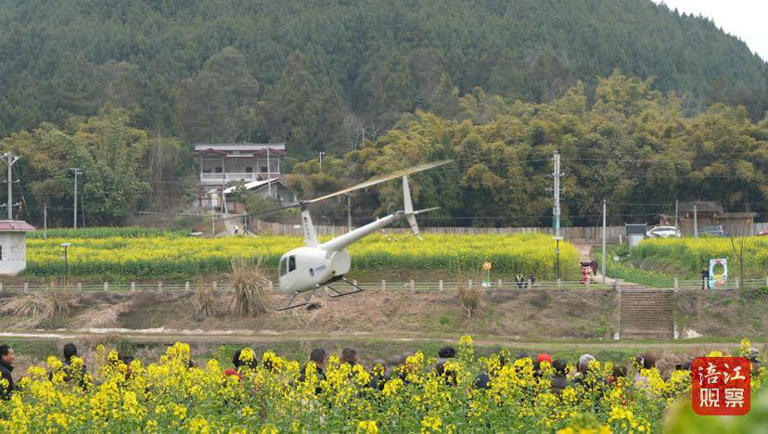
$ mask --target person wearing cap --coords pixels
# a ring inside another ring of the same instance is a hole
[[[540,353],[537,357],[533,363],[534,373],[534,378],[540,378],[543,374],[542,370],[543,370],[542,364],[545,362],[551,366],[552,361],[551,356],[545,353]]]

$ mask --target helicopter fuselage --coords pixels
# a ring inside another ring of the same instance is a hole
[[[279,265],[279,281],[280,291],[287,293],[298,293],[317,288],[340,278],[350,271],[351,263],[350,255],[346,249],[349,245],[405,216],[404,211],[398,211],[335,238],[322,244],[317,244],[315,236],[308,213],[302,215],[308,239],[312,245],[294,249],[286,253],[281,257]]]
[[[349,272],[351,264],[350,255],[346,249],[336,251],[323,249],[319,247],[300,247],[283,254],[279,264],[279,285],[282,292],[290,293],[301,292],[316,288]]]

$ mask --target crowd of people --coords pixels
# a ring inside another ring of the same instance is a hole
[[[540,377],[547,366],[551,368],[550,385],[552,394],[560,395],[568,386],[577,387],[594,387],[584,382],[596,358],[590,354],[584,354],[579,357],[574,366],[574,372],[571,371],[568,361],[563,359],[553,359],[549,353],[528,354],[519,353],[512,359],[500,352],[498,356],[499,363],[497,367],[480,372],[474,377],[473,386],[477,389],[489,389],[495,374],[507,364],[526,359],[531,359],[535,377]],[[388,381],[397,378],[407,384],[407,370],[403,368],[409,355],[401,355],[387,362],[381,359],[374,360],[368,369],[361,365],[357,350],[350,348],[344,348],[339,357],[340,364],[348,364],[353,367],[357,366],[369,373],[370,379],[369,387],[381,390]],[[632,379],[628,378],[629,368],[628,364],[614,363],[610,374],[599,379],[599,383],[605,385],[615,384],[620,379],[639,388],[648,386],[648,378],[644,373],[657,368],[657,356],[653,353],[647,352],[637,356],[632,360],[636,373]],[[13,347],[4,343],[0,348],[0,399],[8,399],[13,391],[17,389],[13,376],[15,353]],[[452,346],[446,346],[438,350],[435,362],[428,367],[428,371],[433,371],[450,385],[456,383],[456,374],[449,362],[457,357],[457,349]],[[232,376],[242,380],[246,369],[255,370],[258,366],[257,358],[253,357],[254,352],[248,346],[234,351],[231,366],[224,371],[224,376]],[[81,381],[88,368],[83,364],[74,367],[72,363],[74,357],[78,355],[77,347],[71,343],[64,345],[62,367],[65,374],[64,381]],[[321,381],[325,379],[324,369],[330,353],[322,348],[315,348],[309,354],[308,360],[301,368],[301,374],[297,381],[302,382],[306,381],[307,366],[312,365],[312,372]],[[759,353],[756,349],[752,349],[748,357],[752,364],[752,376],[760,374]],[[126,365],[126,378],[131,375],[130,366],[134,356],[118,355],[117,359],[110,362],[116,364],[121,363]],[[687,359],[674,365],[674,371],[690,371],[693,359]],[[194,362],[190,360],[189,366],[194,368]],[[252,356],[243,357],[246,352]],[[321,384],[316,391],[321,392]],[[269,368],[267,360],[264,367]]]

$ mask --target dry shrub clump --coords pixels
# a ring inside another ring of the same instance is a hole
[[[482,293],[478,285],[474,285],[470,286],[467,282],[458,282],[457,287],[459,300],[462,307],[468,318],[471,318],[476,311],[480,308],[480,304]]]
[[[211,286],[200,283],[193,296],[193,311],[196,316],[201,317],[206,317],[215,315],[216,311],[217,298]]]
[[[47,293],[30,293],[15,298],[0,308],[0,313],[6,315],[13,317],[15,323],[19,325],[30,326],[35,326],[45,321],[68,315],[79,306],[79,295],[69,292],[54,291]]]
[[[75,323],[84,328],[91,328],[114,327],[120,325],[119,319],[120,315],[130,310],[133,305],[133,301],[127,301],[122,303],[112,304],[102,303],[83,313],[77,317]]]
[[[272,294],[270,290],[270,280],[262,269],[260,261],[255,262],[241,259],[232,261],[232,270],[229,276],[229,281],[230,287],[226,296],[227,297],[228,305],[233,314],[240,316],[261,314],[266,313],[271,310],[272,302]]]
[[[48,298],[53,317],[70,315],[80,304],[81,295],[73,292],[65,291],[54,291],[43,296]]]

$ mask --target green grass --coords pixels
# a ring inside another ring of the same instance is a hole
[[[606,276],[613,278],[620,279],[623,281],[659,288],[672,288],[674,285],[674,277],[648,270],[637,268],[630,263],[624,262],[628,259],[620,257],[620,262],[615,262],[612,260],[614,255],[609,251],[609,257],[606,265],[607,271]],[[601,264],[601,254],[597,253],[597,259]]]

